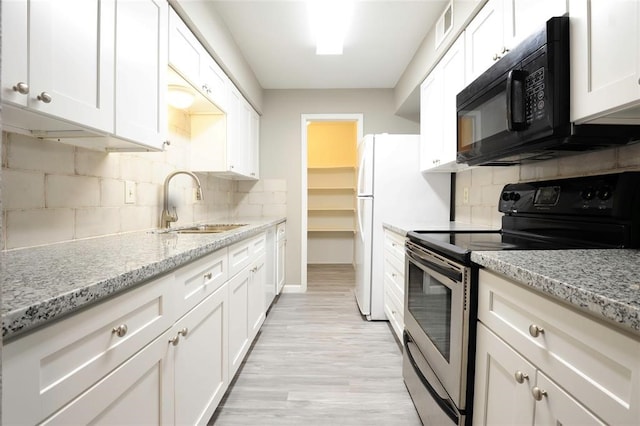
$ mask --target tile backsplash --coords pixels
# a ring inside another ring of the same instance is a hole
[[[163,183],[169,173],[177,169],[189,170],[190,146],[189,141],[190,129],[188,117],[178,110],[170,110],[169,138],[171,143],[164,152],[144,153],[104,153],[10,133],[3,133],[2,178],[2,200],[4,231],[2,246],[4,250],[91,237],[158,228],[163,201]],[[195,201],[193,195],[193,181],[189,176],[179,175],[172,179],[169,192],[170,206],[176,206],[179,219],[173,226],[195,222],[232,219],[239,216],[286,215],[286,181],[281,179],[253,181],[236,181],[219,178],[205,173],[198,173],[203,189],[204,201]],[[135,203],[125,204],[125,181],[132,181],[135,189]]]
[[[500,227],[502,214],[497,210],[499,194],[505,184],[510,183],[531,181],[610,173],[624,171],[640,171],[640,142],[623,147],[569,156],[537,163],[518,166],[504,167],[478,167],[457,173],[456,179],[455,220],[465,222]],[[468,199],[465,203],[465,188],[468,188]]]

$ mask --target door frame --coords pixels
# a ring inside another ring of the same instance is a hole
[[[364,114],[360,113],[352,113],[346,114],[334,113],[327,113],[325,114],[301,114],[301,216],[301,281],[300,292],[306,292],[307,288],[307,270],[308,228],[307,213],[308,203],[307,184],[308,148],[307,125],[314,122],[334,122],[345,121],[356,122],[357,134],[357,143],[364,137]]]

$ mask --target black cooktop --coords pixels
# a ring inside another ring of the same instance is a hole
[[[450,258],[469,264],[471,251],[561,249],[584,248],[640,248],[640,172],[624,172],[612,174],[506,185],[500,195],[499,211],[503,213],[501,231],[490,232],[482,231],[461,231],[443,232],[435,230],[421,230],[408,233],[409,240],[416,244]]]
[[[447,257],[452,258],[466,264],[470,263],[470,255],[472,251],[524,250],[544,250],[582,248],[612,248],[608,245],[591,242],[548,239],[541,237],[528,237],[500,232],[447,232],[412,231],[408,234],[409,240],[413,242]]]

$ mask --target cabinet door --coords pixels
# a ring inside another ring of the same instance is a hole
[[[266,277],[266,257],[263,253],[255,260],[251,269],[251,277],[248,290],[248,314],[249,338],[252,342],[265,320],[265,299],[264,288]]]
[[[530,390],[534,383],[536,371],[534,367],[481,323],[477,322],[476,366],[475,379],[473,425],[533,425],[534,401]],[[521,376],[516,378],[518,372]]]
[[[570,121],[581,122],[629,105],[638,103],[640,99],[640,2],[620,0],[570,0],[569,11],[571,18],[571,110]],[[630,118],[640,119],[637,111]],[[621,125],[624,121],[616,121]],[[608,122],[616,124],[615,120]]]
[[[243,110],[242,103],[243,99],[240,93],[230,81],[227,88],[228,92],[227,131],[227,170],[233,172],[239,173],[242,168],[244,149],[241,139],[242,116]]]
[[[225,392],[229,382],[227,357],[228,343],[228,288],[226,284],[210,296],[174,325],[172,339],[178,339],[170,346],[174,350],[175,412],[174,424],[185,425],[205,424],[211,416]]]
[[[227,77],[215,61],[210,57],[206,51],[202,51],[205,57],[201,62],[200,76],[202,83],[202,89],[204,94],[208,98],[218,107],[222,110],[226,112],[226,83]]]
[[[453,44],[438,66],[442,68],[442,80],[443,100],[442,107],[443,115],[440,126],[443,126],[442,137],[439,158],[441,164],[445,164],[452,163],[452,170],[455,170],[455,163],[457,151],[457,115],[456,96],[465,86],[465,42],[464,37],[459,37],[457,41]]]
[[[587,409],[542,373],[538,371],[537,382],[537,387],[545,393],[541,400],[535,402],[535,425],[579,425],[583,426],[592,425],[606,425]]]
[[[421,170],[426,170],[439,166],[442,144],[443,129],[442,120],[443,116],[442,107],[443,95],[442,88],[441,69],[436,67],[427,77],[421,85],[420,90],[420,134]]]
[[[29,2],[29,63],[30,83],[29,107],[50,115],[110,133],[114,131],[114,60],[115,0],[70,0],[63,2],[49,0]]]
[[[284,224],[280,224],[277,228],[277,255],[276,278],[277,283],[276,288],[277,294],[280,294],[285,282],[285,270],[286,264],[285,260],[286,256],[286,229]]]
[[[171,7],[169,13],[169,61],[170,65],[195,87],[200,89],[202,85],[200,78],[201,69],[204,68],[202,53],[202,48],[199,42],[183,21]]]
[[[168,331],[162,335],[65,407],[40,424],[47,425],[68,425],[72,424],[95,425],[167,425],[172,424],[173,402],[173,376],[167,340],[169,335]]]
[[[154,0],[134,1],[118,0],[116,19],[116,100],[115,135],[157,149],[162,149],[162,143],[166,140],[167,122],[167,108],[165,103],[167,63],[167,14],[168,6],[165,0]]]
[[[504,54],[503,50],[505,50],[503,34],[504,21],[503,16],[503,0],[490,0],[474,18],[465,29],[466,65],[466,77],[468,82],[472,81],[492,65],[500,56]]]
[[[234,376],[249,348],[250,343],[249,334],[249,327],[248,302],[251,273],[249,267],[245,269],[228,282],[229,300],[229,343],[228,347],[229,373],[230,377]]]
[[[561,16],[567,12],[567,5],[565,0],[538,0],[534,1],[526,0],[505,0],[505,8],[504,15],[505,21],[504,28],[505,44],[509,49],[515,46],[528,36],[542,27],[549,18],[556,16]]]
[[[28,93],[21,93],[17,91],[19,83],[22,91],[29,91],[28,66],[28,19],[27,12],[29,4],[25,1],[3,1],[2,6],[2,14],[1,18],[2,24],[2,101],[22,106],[27,106]]]
[[[260,118],[257,112],[249,105],[249,118],[250,122],[248,142],[249,156],[250,160],[249,165],[249,176],[252,178],[259,179],[259,155],[260,151],[259,146],[259,130]]]

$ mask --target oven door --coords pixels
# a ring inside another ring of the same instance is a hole
[[[450,261],[408,241],[407,246],[405,285],[405,328],[412,337],[415,345],[437,377],[457,407],[464,412],[466,401],[466,392],[469,314],[468,305],[468,284],[469,268]]]

